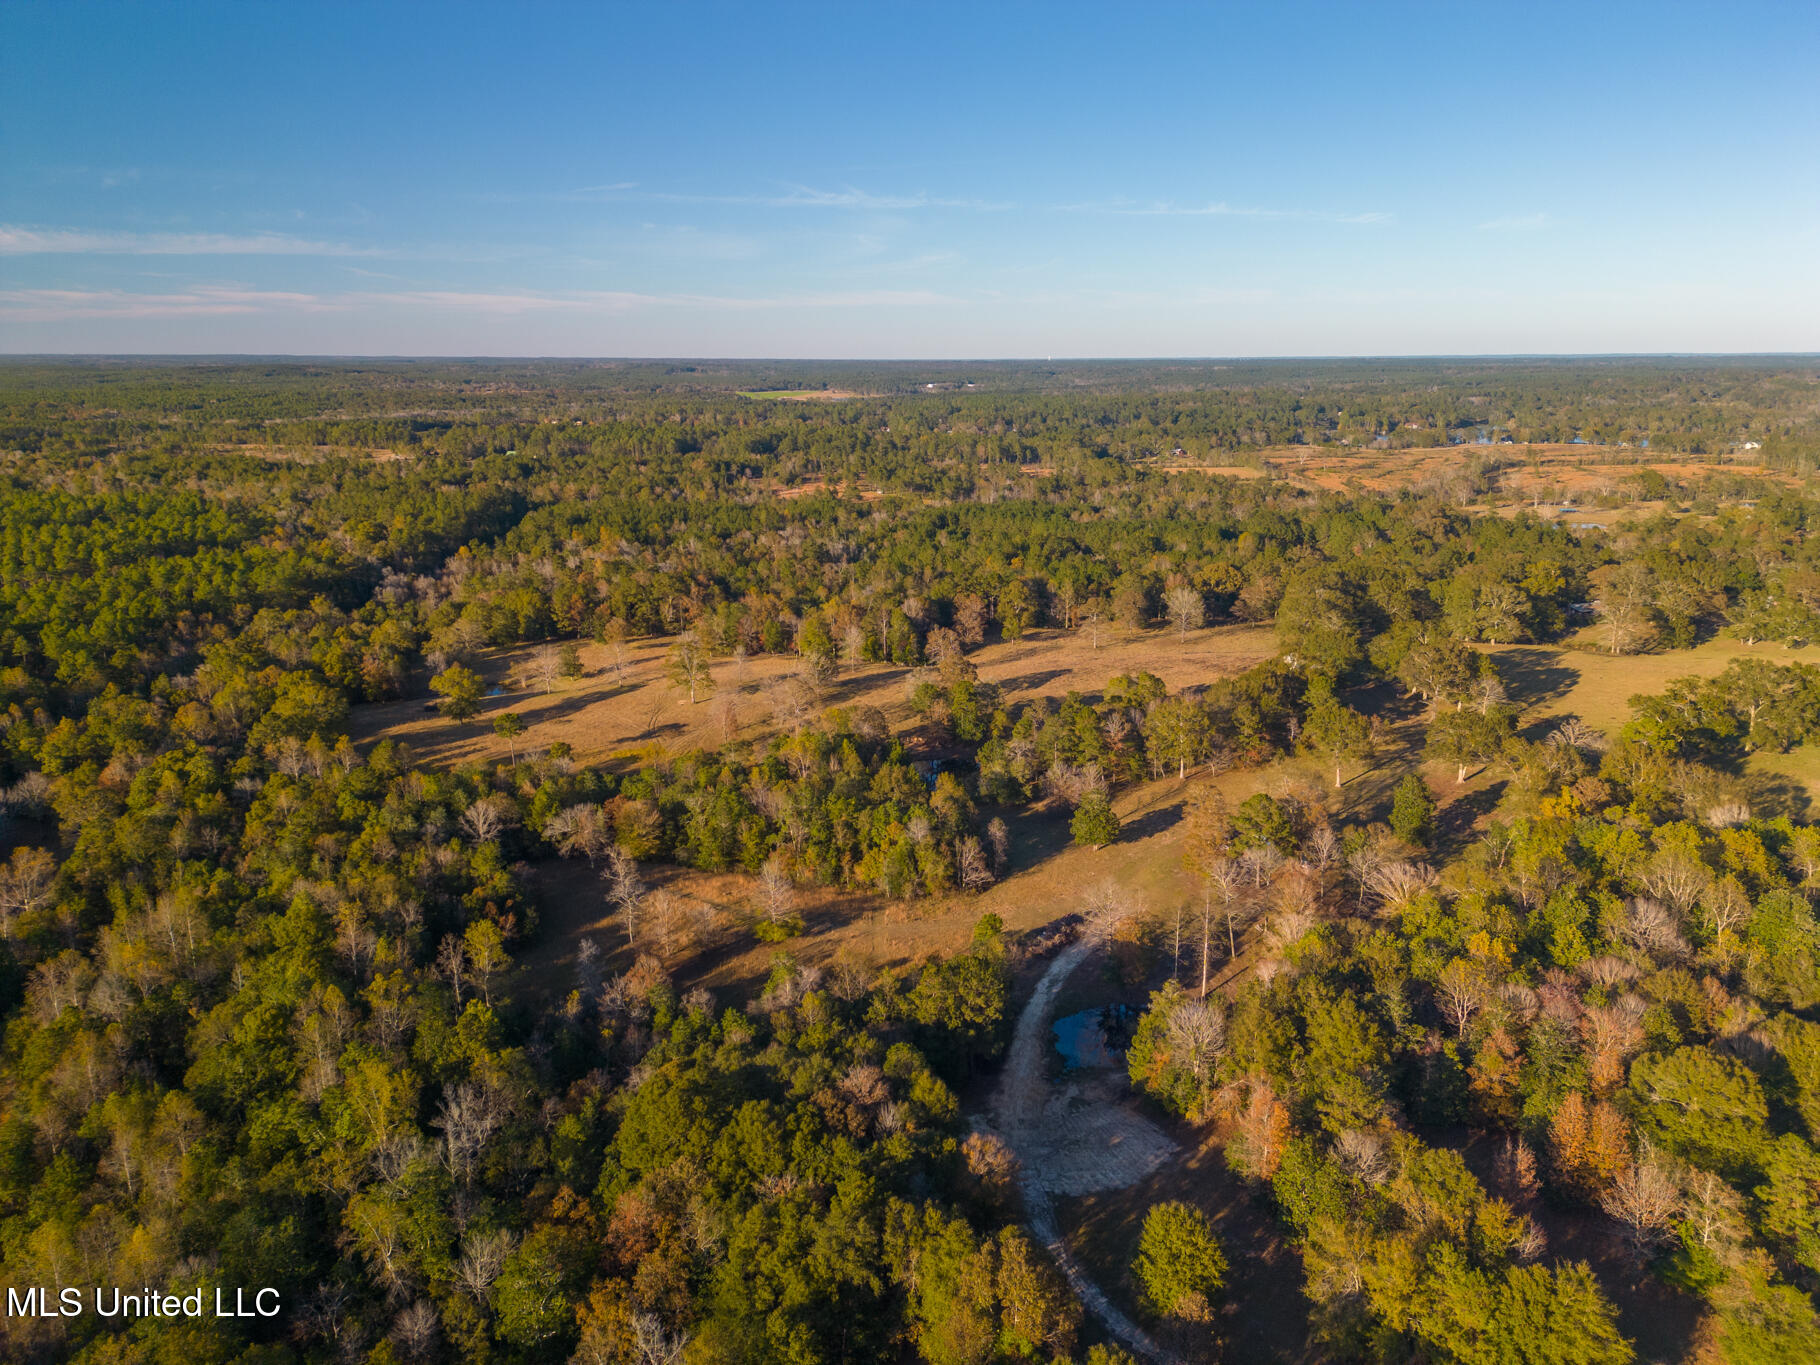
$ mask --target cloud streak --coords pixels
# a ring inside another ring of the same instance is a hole
[[[791,183],[774,193],[724,194],[689,193],[646,189],[631,181],[612,184],[579,188],[562,193],[559,197],[587,202],[627,201],[793,209],[845,209],[865,211],[907,211],[923,209],[945,209],[984,212],[1003,212],[1016,206],[1008,203],[977,199],[939,196],[921,192],[906,194],[883,194],[848,186],[836,190]]]
[[[323,294],[264,290],[222,283],[171,293],[141,293],[117,290],[32,289],[0,291],[0,319],[10,323],[55,323],[91,319],[146,319],[298,313],[358,312],[375,307],[498,317],[544,314],[615,314],[667,310],[739,312],[911,308],[960,305],[964,300],[926,290],[860,290],[811,292],[760,297],[644,293],[621,291],[512,292],[443,290],[382,291]]]
[[[260,290],[239,286],[202,286],[184,292],[155,294],[115,290],[77,290],[35,289],[0,291],[0,318],[14,323],[53,322],[87,319],[139,319],[234,316],[281,311],[329,312],[338,305],[313,294]]]
[[[1378,211],[1356,212],[1332,212],[1303,209],[1284,209],[1238,205],[1218,200],[1202,204],[1182,204],[1171,201],[1143,202],[1119,199],[1055,205],[1053,210],[1057,212],[1132,217],[1234,218],[1268,220],[1293,220],[1361,225],[1395,222],[1394,214]]]
[[[378,257],[390,254],[387,250],[331,242],[313,241],[276,233],[238,235],[211,233],[156,233],[104,232],[59,228],[38,228],[0,223],[0,256],[81,254],[90,255]]]

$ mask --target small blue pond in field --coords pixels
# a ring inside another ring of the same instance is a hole
[[[1136,1012],[1123,1005],[1112,1005],[1103,1008],[1086,1010],[1056,1020],[1052,1026],[1057,1052],[1062,1056],[1067,1070],[1090,1069],[1122,1069],[1131,1031],[1136,1022]]]

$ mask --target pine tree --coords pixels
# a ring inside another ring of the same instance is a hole
[[[1098,791],[1087,794],[1071,819],[1071,832],[1075,845],[1087,847],[1103,847],[1115,841],[1120,834],[1120,822],[1106,795]]]
[[[1225,1283],[1227,1259],[1203,1211],[1179,1200],[1154,1205],[1147,1214],[1132,1270],[1140,1285],[1146,1306],[1159,1316],[1200,1322],[1211,1319],[1213,1301]]]
[[[1424,781],[1419,774],[1411,772],[1402,779],[1395,790],[1390,820],[1391,829],[1399,838],[1412,845],[1425,848],[1432,837],[1436,805]]]

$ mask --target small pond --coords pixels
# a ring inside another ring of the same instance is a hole
[[[1056,1020],[1052,1026],[1057,1052],[1062,1056],[1067,1070],[1090,1069],[1123,1069],[1125,1052],[1139,1015],[1129,1006],[1117,1004],[1095,1009],[1084,1010]]]

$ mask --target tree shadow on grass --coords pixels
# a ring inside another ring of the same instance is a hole
[[[1185,801],[1177,801],[1171,804],[1151,809],[1122,825],[1120,833],[1120,841],[1135,841],[1144,839],[1166,832],[1180,822],[1183,817],[1185,806]]]
[[[1763,772],[1746,772],[1743,776],[1744,791],[1752,812],[1761,817],[1785,816],[1796,821],[1807,821],[1813,804],[1812,794],[1804,783],[1782,774]]]
[[[1049,669],[998,679],[992,683],[1005,693],[1039,690],[1053,680],[1067,676],[1069,669]]]
[[[1580,669],[1565,661],[1569,656],[1562,654],[1552,655],[1535,649],[1503,649],[1490,655],[1513,700],[1531,706],[1565,697],[1580,681]]]
[[[996,813],[1005,821],[1011,836],[1008,874],[1037,866],[1065,850],[1072,842],[1069,811],[1063,803],[1052,800],[1035,807],[1021,809],[1003,808]]]
[[[1469,790],[1455,797],[1440,812],[1437,821],[1434,853],[1438,862],[1447,862],[1458,856],[1477,839],[1478,823],[1497,808],[1508,785],[1508,780],[1499,780],[1482,788]]]

